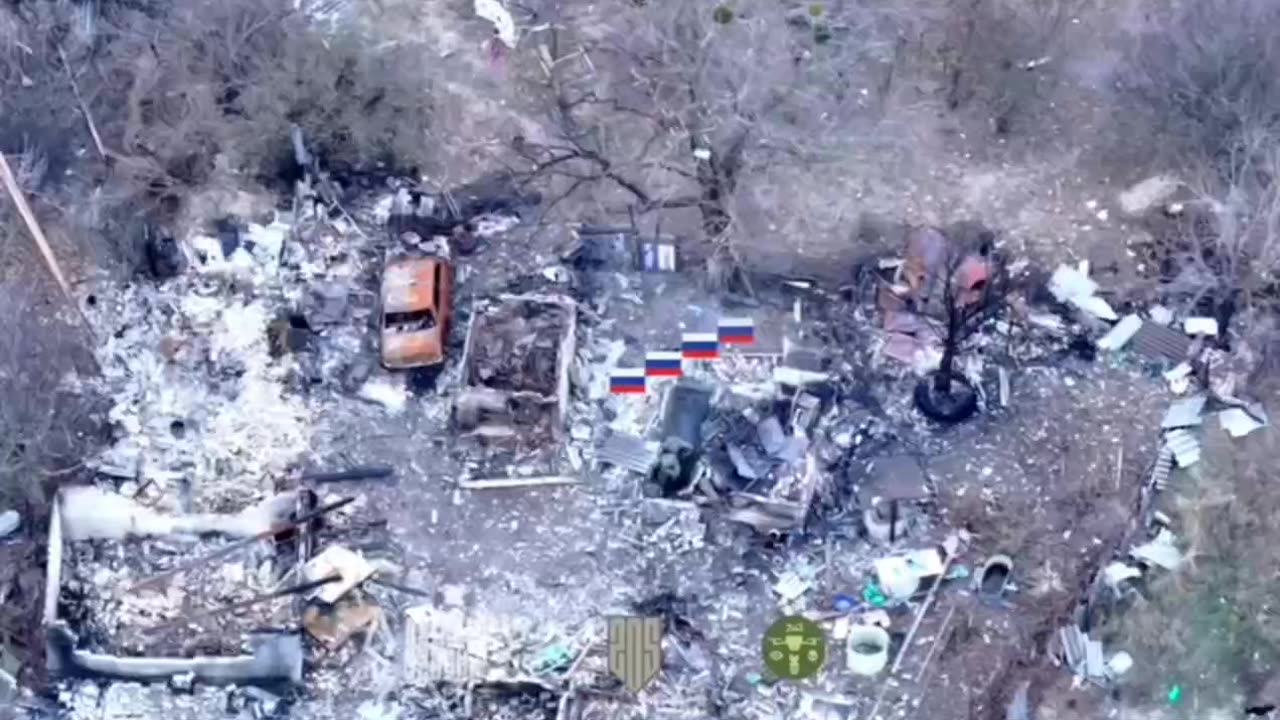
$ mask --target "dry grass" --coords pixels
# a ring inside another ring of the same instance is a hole
[[[36,504],[43,502],[45,479],[67,474],[66,469],[77,465],[89,440],[89,405],[62,384],[70,372],[90,369],[81,329],[65,321],[56,310],[64,302],[51,283],[4,282],[0,284],[0,299],[6,309],[3,331],[0,335],[0,503]]]
[[[29,150],[48,158],[46,181],[33,186],[39,211],[81,238],[81,250],[101,268],[118,262],[131,269],[138,264],[137,248],[143,222],[167,222],[176,216],[185,198],[220,179],[249,178],[280,186],[298,175],[289,138],[294,123],[303,129],[310,148],[328,168],[347,173],[417,171],[434,155],[427,133],[432,112],[430,81],[417,57],[398,46],[374,49],[352,34],[323,35],[286,0],[233,0],[217,3],[173,4],[26,2],[0,8],[0,95],[5,98],[5,114],[0,120],[0,148],[9,153]]]
[[[1157,572],[1146,596],[1111,619],[1109,629],[1109,650],[1128,649],[1137,661],[1127,684],[1136,696],[1157,699],[1176,683],[1188,693],[1187,712],[1235,704],[1280,670],[1280,625],[1276,624],[1277,599],[1280,595],[1280,549],[1271,519],[1280,497],[1274,461],[1280,440],[1272,427],[1233,441],[1212,422],[1206,422],[1203,460],[1171,485],[1176,529],[1187,550],[1188,561],[1177,573]]]

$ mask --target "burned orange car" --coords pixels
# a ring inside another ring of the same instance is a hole
[[[436,257],[422,257],[391,261],[384,269],[381,288],[381,302],[382,310],[380,339],[382,364],[389,369],[403,369],[435,365],[443,363],[451,312],[452,268],[446,260]]]

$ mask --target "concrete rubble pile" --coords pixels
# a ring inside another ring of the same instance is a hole
[[[274,311],[265,300],[249,297],[228,301],[209,292],[194,279],[180,288],[133,286],[117,297],[98,301],[101,326],[114,328],[98,355],[104,370],[103,386],[96,389],[115,400],[109,417],[121,436],[91,465],[102,475],[118,479],[125,494],[137,494],[173,511],[217,507],[222,504],[243,504],[271,489],[263,484],[269,477],[282,473],[308,444],[310,431],[305,405],[284,390],[285,369],[271,359],[267,344],[267,329]]]

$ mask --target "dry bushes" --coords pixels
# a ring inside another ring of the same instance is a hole
[[[122,11],[111,19],[116,31],[93,60],[110,68],[105,92],[124,101],[103,134],[116,140],[120,154],[145,161],[142,179],[164,186],[197,184],[208,178],[218,163],[263,177],[277,177],[293,163],[288,131],[294,122],[303,128],[309,142],[331,168],[344,171],[400,168],[418,164],[427,157],[426,135],[430,106],[423,79],[415,75],[420,67],[396,51],[376,52],[346,34],[326,39],[283,3],[238,1],[210,4],[176,4],[164,15],[153,19],[136,11]]]
[[[1056,66],[1061,64],[1068,49],[1064,35],[1066,26],[1085,4],[1085,0],[969,0],[948,4],[939,24],[942,39],[936,51],[942,71],[945,103],[952,110],[971,105],[980,108],[988,117],[995,135],[1006,135],[1016,130],[1037,131],[1038,127],[1027,123],[1027,113],[1044,108],[1036,104],[1045,98],[1058,80]]]
[[[1149,266],[1158,269],[1162,300],[1206,312],[1227,315],[1232,309],[1280,305],[1280,187],[1275,183],[1280,174],[1280,38],[1273,30],[1280,22],[1280,5],[1264,0],[1205,0],[1153,6],[1121,69],[1119,114],[1130,118],[1129,140],[1142,144],[1155,137],[1160,144],[1151,151],[1159,163],[1181,173],[1197,200],[1181,218],[1157,224]]]
[[[1280,6],[1268,0],[1199,0],[1195,2],[1151,3],[1144,26],[1133,44],[1121,72],[1120,86],[1129,105],[1122,110],[1141,113],[1146,132],[1159,137],[1166,158],[1180,165],[1208,163],[1229,173],[1238,163],[1237,155],[1280,130],[1280,38],[1274,30],[1280,23]]]
[[[427,134],[431,112],[430,85],[419,59],[400,47],[370,48],[350,32],[324,35],[287,0],[233,0],[215,3],[125,4],[22,3],[0,10],[0,95],[6,99],[5,116],[0,122],[0,148],[12,153],[25,142],[50,156],[51,179],[67,183],[66,168],[75,170],[64,214],[87,217],[84,233],[138,236],[137,228],[109,222],[141,216],[158,220],[172,215],[186,196],[218,178],[242,173],[261,181],[290,181],[295,174],[289,130],[294,123],[303,129],[310,147],[329,168],[342,172],[415,170],[433,156]],[[75,88],[101,136],[101,153],[91,138]]]
[[[1280,501],[1274,461],[1280,442],[1274,429],[1266,428],[1240,440],[1232,440],[1212,422],[1206,422],[1203,460],[1172,485],[1175,529],[1187,546],[1188,561],[1176,574],[1157,570],[1145,598],[1111,618],[1109,650],[1129,650],[1137,662],[1125,682],[1136,696],[1158,699],[1174,684],[1180,684],[1203,713],[1211,708],[1238,704],[1241,697],[1253,695],[1280,671],[1280,626],[1274,621],[1280,608],[1280,577],[1275,570],[1280,559],[1272,527],[1274,509]]]
[[[40,516],[52,481],[76,472],[83,454],[95,440],[91,399],[69,391],[63,383],[70,372],[89,369],[80,329],[58,317],[57,309],[63,301],[49,283],[0,282],[0,301],[5,309],[4,328],[0,335],[0,507],[16,507],[28,518]],[[21,240],[10,235],[6,241]]]

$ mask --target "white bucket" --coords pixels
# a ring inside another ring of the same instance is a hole
[[[846,662],[849,669],[856,674],[867,676],[873,676],[881,672],[887,665],[891,641],[888,632],[880,627],[872,625],[857,625],[851,629],[846,640]]]

